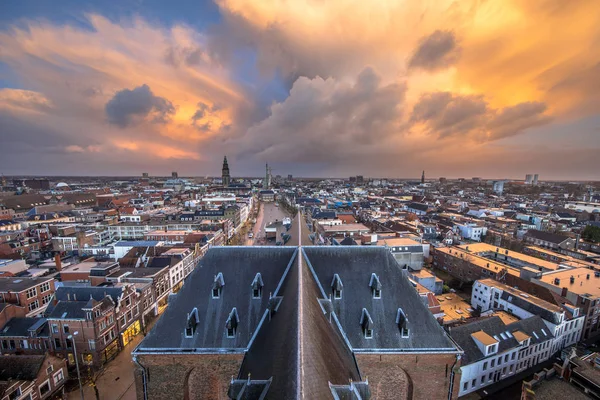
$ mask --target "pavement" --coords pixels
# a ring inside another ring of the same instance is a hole
[[[140,333],[127,345],[123,351],[118,354],[116,358],[109,362],[104,368],[96,382],[100,400],[136,400],[136,392],[134,382],[134,371],[136,367],[132,360],[131,353],[143,339],[144,335]],[[93,387],[86,385],[84,387],[84,399],[92,400],[96,399]],[[69,400],[77,400],[81,399],[79,387],[75,386],[73,391],[66,394]],[[158,318],[156,318],[150,322],[146,328],[146,332],[149,332]]]
[[[286,212],[281,207],[277,207],[274,202],[259,202],[259,212],[252,230],[254,238],[246,238],[246,245],[251,246],[265,245],[269,244],[273,245],[276,243],[267,243],[265,239],[265,232],[264,230],[265,226],[275,221],[276,219],[280,221],[286,216]]]

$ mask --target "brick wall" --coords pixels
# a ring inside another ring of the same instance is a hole
[[[433,399],[447,399],[449,389],[452,366],[457,358],[452,354],[423,354],[419,355],[411,354],[356,354],[357,363],[363,379],[368,379],[372,395],[371,400],[402,399],[428,400]],[[460,376],[456,373],[453,399],[457,398],[460,380]],[[459,370],[460,362],[456,362],[455,371]]]
[[[240,354],[197,354],[155,355],[147,354],[138,356],[138,362],[147,370],[147,392],[150,399],[161,399],[165,398],[192,400],[198,399],[209,400],[227,399],[227,391],[232,377],[237,377],[244,355]],[[136,383],[137,399],[143,400],[142,376],[141,371],[136,371],[135,375]]]

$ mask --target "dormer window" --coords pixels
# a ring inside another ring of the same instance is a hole
[[[332,288],[333,296],[334,299],[340,299],[342,298],[342,294],[343,286],[341,279],[338,274],[335,274],[331,284]]]
[[[185,330],[185,337],[187,338],[191,338],[194,336],[198,322],[199,322],[198,312],[197,308],[194,308],[191,313],[188,314],[187,322]]]
[[[234,307],[230,313],[228,318],[226,322],[226,333],[228,338],[235,338],[239,321],[239,319],[236,308]]]
[[[371,339],[373,336],[373,321],[370,316],[370,315],[367,310],[363,307],[360,323],[364,337],[367,339]]]
[[[406,315],[402,309],[398,308],[396,320],[396,324],[397,324],[401,334],[402,339],[403,338],[408,338],[410,333],[409,327],[408,324],[408,319]]]
[[[251,285],[252,291],[252,298],[255,299],[260,299],[262,296],[262,289],[264,285],[262,279],[261,274],[257,273]]]
[[[212,298],[217,299],[221,297],[222,291],[224,284],[224,279],[222,273],[219,272],[215,277],[212,289]]]
[[[369,285],[371,289],[372,295],[374,299],[380,299],[381,297],[381,285],[380,281],[378,277],[375,273],[372,273]]]

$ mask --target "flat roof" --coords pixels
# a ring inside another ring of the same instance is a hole
[[[457,247],[465,249],[468,247],[470,252],[475,253],[491,252],[495,253],[498,248],[498,255],[505,255],[533,265],[540,266],[548,270],[555,270],[560,268],[559,264],[521,253],[486,243],[474,243],[476,244],[461,245]]]
[[[471,337],[480,342],[484,345],[486,346],[498,343],[499,341],[495,339],[491,336],[484,332],[484,331],[480,330],[471,334]]]
[[[391,237],[389,238],[382,238],[383,241],[389,246],[422,246],[422,244],[415,240],[408,238],[401,238]]]
[[[530,336],[523,332],[518,330],[515,331],[511,333],[517,341],[520,342],[530,338]]]
[[[554,272],[543,274],[539,280],[550,285],[560,288],[566,288],[573,293],[584,296],[600,297],[600,277],[595,277],[595,271],[588,268],[581,267],[572,269],[561,270]],[[555,285],[554,282],[556,278],[560,279],[559,285]],[[573,283],[569,282],[572,275],[574,279]],[[590,278],[586,279],[589,274]]]
[[[326,231],[349,231],[364,230],[369,231],[370,229],[364,225],[360,223],[352,223],[350,224],[343,224],[339,225],[331,226],[322,225],[322,228]]]
[[[459,247],[440,247],[435,250],[442,252],[452,255],[460,259],[460,254],[463,254],[463,258],[469,257],[469,262],[481,268],[497,273],[504,269],[511,275],[520,276],[520,269],[506,265],[478,255],[472,252],[467,251]]]

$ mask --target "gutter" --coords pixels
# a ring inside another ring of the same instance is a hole
[[[132,358],[134,363],[142,370],[142,376],[143,396],[143,400],[148,400],[147,387],[147,373],[146,368],[141,365],[137,359],[137,355],[136,354],[132,354]]]
[[[452,366],[451,368],[450,381],[448,395],[448,400],[452,400],[452,398],[454,383],[455,372],[454,369],[457,363],[461,358],[461,354],[457,354],[456,357],[455,361]]]

